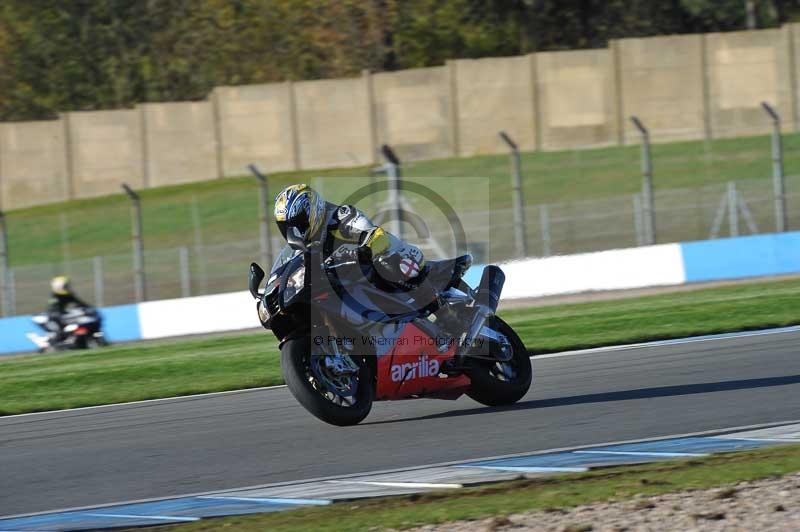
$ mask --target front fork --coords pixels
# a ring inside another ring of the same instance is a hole
[[[322,314],[323,326],[316,329],[314,337],[324,340],[319,345],[325,356],[324,362],[326,369],[337,375],[349,375],[358,373],[360,369],[358,365],[349,354],[344,353],[343,354],[337,341],[338,337],[335,328],[327,315]]]
[[[485,268],[476,292],[474,307],[475,311],[468,327],[461,337],[454,359],[455,367],[463,367],[467,353],[473,346],[485,324],[496,312],[505,279],[503,272],[496,266],[490,265]]]

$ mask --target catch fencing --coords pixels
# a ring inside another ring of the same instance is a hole
[[[262,260],[262,242],[258,230],[258,212],[255,204],[251,210],[252,219],[247,230],[230,230],[224,235],[210,235],[206,243],[203,235],[213,223],[213,212],[205,220],[196,216],[186,227],[193,236],[182,244],[144,251],[145,291],[149,299],[177,298],[242,290],[246,285],[247,267],[250,262]],[[701,187],[655,190],[656,242],[680,242],[775,232],[774,199],[768,178],[735,181]],[[529,256],[563,255],[645,245],[641,194],[628,195],[583,201],[525,205],[524,210]],[[66,259],[40,264],[15,266],[8,270],[4,315],[24,314],[42,311],[48,296],[48,280],[55,275],[71,275],[77,294],[98,305],[119,305],[137,301],[135,262],[129,238],[120,234],[120,242],[128,251],[82,258],[68,258],[69,241],[58,246]],[[454,198],[453,204],[468,237],[467,246],[479,262],[518,258],[514,238],[514,216],[512,207],[485,210],[485,205],[470,198]],[[455,252],[452,235],[445,223],[431,223],[431,240],[440,247],[426,246],[425,251],[429,257],[442,258]],[[800,230],[800,175],[786,178],[789,230]],[[284,243],[274,230],[271,235],[273,249],[278,251]],[[361,206],[371,214],[377,212],[375,200]],[[145,217],[145,246],[149,242]],[[410,228],[405,237],[416,240]]]

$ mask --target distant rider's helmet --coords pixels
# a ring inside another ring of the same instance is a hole
[[[288,230],[294,228],[304,242],[309,243],[318,237],[319,231],[324,222],[326,209],[325,200],[314,190],[306,184],[299,184],[287,187],[276,196],[274,213],[277,224],[282,236],[286,239]]]
[[[69,277],[65,276],[57,276],[52,279],[50,284],[52,293],[58,296],[65,296],[70,295],[72,291]]]

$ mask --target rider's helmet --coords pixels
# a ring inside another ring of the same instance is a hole
[[[287,231],[292,227],[305,243],[313,241],[317,236],[325,218],[326,206],[325,200],[314,190],[306,184],[300,184],[287,187],[276,196],[274,214],[279,229],[283,237],[287,238]]]
[[[66,296],[72,293],[70,278],[66,276],[57,276],[52,279],[50,284],[52,293],[58,296]]]

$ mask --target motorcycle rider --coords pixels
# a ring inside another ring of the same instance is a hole
[[[334,238],[338,243],[354,245],[358,256],[365,260],[371,260],[379,276],[390,284],[400,286],[411,286],[423,270],[425,263],[422,251],[417,247],[406,242],[375,225],[362,211],[351,205],[337,205],[326,201],[313,189],[304,183],[287,187],[276,196],[274,214],[279,230],[286,240],[288,231],[293,231],[295,236],[301,237],[306,245],[315,242],[323,244],[330,238]]]
[[[63,318],[67,313],[76,309],[86,310],[93,307],[77,297],[72,288],[69,277],[65,276],[57,276],[52,279],[50,283],[51,291],[51,296],[48,302],[48,322],[42,327],[53,336],[53,342],[56,343],[64,339],[64,328],[65,324]]]

